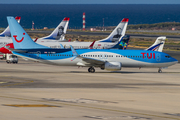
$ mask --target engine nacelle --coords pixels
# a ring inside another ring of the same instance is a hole
[[[121,70],[121,63],[119,62],[106,62],[104,68],[104,69],[109,70]]]

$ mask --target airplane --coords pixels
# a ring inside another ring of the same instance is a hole
[[[38,42],[42,42],[57,41],[65,41],[65,36],[69,22],[70,18],[66,17],[61,21],[61,22],[54,30],[50,35],[37,39]]]
[[[92,49],[120,49],[127,48],[129,40],[129,36],[120,36],[122,37],[118,40],[120,41],[114,42],[100,42],[96,41],[93,46]],[[53,48],[61,48],[61,44],[62,46],[63,44],[64,48],[70,48],[70,44],[71,45],[76,49],[85,49],[89,48],[89,46],[93,43],[91,42],[36,42],[36,43],[46,46]]]
[[[125,44],[127,45],[129,41],[129,36],[125,36],[125,34],[127,27],[129,19],[127,18],[123,18],[121,22],[118,25],[107,38],[100,40],[96,41],[93,47],[93,49],[112,49],[110,48],[122,49],[122,44],[121,44],[122,42],[126,42]],[[71,45],[76,49],[80,49],[87,48],[93,43],[91,42],[66,42],[52,41],[48,42],[47,40],[47,42],[41,41],[37,41],[38,45],[39,44],[53,48],[58,48],[62,47],[59,45],[61,44],[66,48],[70,48],[70,44]],[[119,44],[120,41],[121,43]]]
[[[159,68],[158,73],[162,72],[162,68],[170,66],[176,64],[178,61],[174,58],[167,54],[162,52],[149,50],[129,50],[107,49],[76,49],[76,50],[71,46],[70,45],[71,49],[56,49],[45,46],[35,43],[19,24],[17,22],[14,18],[15,17],[7,17],[8,23],[9,24],[13,42],[14,46],[15,49],[11,49],[13,54],[30,60],[34,60],[47,64],[63,66],[80,66],[89,67],[88,72],[94,73],[95,71],[94,67],[98,67],[102,69],[115,71],[119,70],[123,67],[133,67],[140,68],[144,67],[153,68]]]

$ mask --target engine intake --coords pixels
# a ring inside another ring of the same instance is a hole
[[[121,66],[122,67],[120,62],[106,62],[105,65],[104,69],[109,70],[121,70]]]

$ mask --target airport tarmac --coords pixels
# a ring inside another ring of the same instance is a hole
[[[0,61],[0,104],[0,120],[77,120],[95,120],[99,119],[106,120],[169,120],[180,120],[180,64],[173,65],[167,69],[163,69],[163,73],[157,73],[158,69],[156,68],[124,68],[120,71],[114,72],[107,71],[96,68],[96,73],[88,73],[87,68],[83,68],[62,66],[55,66],[27,61],[20,59],[18,64],[6,64],[5,61]]]

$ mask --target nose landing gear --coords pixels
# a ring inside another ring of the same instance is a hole
[[[94,67],[90,67],[88,70],[88,72],[94,73],[95,71]]]
[[[159,67],[158,73],[162,73],[162,69],[160,68]]]

